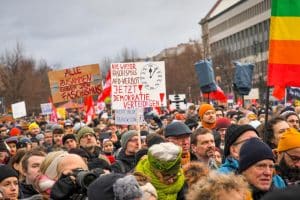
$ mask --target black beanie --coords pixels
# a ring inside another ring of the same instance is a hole
[[[1,182],[5,179],[11,177],[16,177],[18,180],[18,175],[16,171],[12,168],[6,165],[2,165],[1,167],[0,165],[0,182]]]
[[[126,175],[116,173],[112,173],[110,174],[102,175],[89,185],[87,193],[88,195],[88,199],[91,200],[105,199],[106,200],[115,200],[114,192],[113,188],[113,184],[120,178],[124,177]]]
[[[250,130],[255,131],[257,135],[259,135],[256,129],[252,126],[247,124],[245,125],[238,125],[232,124],[227,128],[225,136],[225,137],[224,156],[227,157],[230,153],[230,147],[238,138],[239,137],[245,132]]]
[[[242,146],[240,150],[239,157],[239,173],[240,173],[247,169],[254,164],[260,161],[268,159],[269,160],[273,160],[275,163],[274,155],[271,149],[267,144],[263,142],[258,138],[252,138],[248,140],[242,145]]]
[[[63,136],[62,140],[63,146],[68,139],[72,139],[75,140],[76,143],[76,138],[74,134],[67,134]]]

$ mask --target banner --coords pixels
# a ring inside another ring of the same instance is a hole
[[[134,63],[115,63],[111,64],[111,74],[112,108],[116,110],[117,109],[132,109],[148,107],[157,107],[166,106],[166,95],[165,72],[165,62],[136,62]]]
[[[52,114],[52,104],[50,103],[42,103],[44,104],[40,104],[42,113],[42,115],[48,115]]]
[[[287,99],[293,99],[300,100],[300,88],[294,87],[289,87],[291,88],[287,88]]]
[[[55,103],[67,101],[90,95],[98,95],[102,92],[101,77],[99,66],[98,64],[91,64],[93,65],[78,66],[78,67],[48,72],[48,76],[49,80],[53,103]]]
[[[115,110],[115,124],[118,125],[133,125],[140,124],[146,121],[144,121],[143,109],[139,109],[129,110],[121,109],[123,110]]]
[[[25,103],[24,101],[16,103],[15,103],[11,105],[12,109],[13,117],[15,119],[26,116],[27,115]]]

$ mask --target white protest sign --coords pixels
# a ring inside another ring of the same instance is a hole
[[[44,103],[39,105],[41,105],[41,110],[43,115],[47,115],[52,114],[52,104],[50,103]]]
[[[21,102],[15,103],[11,105],[12,109],[13,117],[14,119],[26,116],[27,115],[26,110],[25,102],[23,101]]]
[[[128,110],[124,109],[118,109],[120,110],[115,110],[115,124],[120,125],[132,125],[139,124],[144,122],[144,119],[143,110],[141,109]]]
[[[169,95],[170,105],[172,108],[177,109],[186,110],[187,108],[186,99],[186,95],[184,94],[178,94],[174,95]]]
[[[112,108],[116,110],[117,109],[130,109],[150,107],[157,107],[166,106],[166,95],[165,72],[165,62],[135,62],[133,63],[112,63],[111,66],[112,100]]]

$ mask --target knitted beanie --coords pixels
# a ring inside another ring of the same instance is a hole
[[[10,136],[19,136],[21,134],[21,130],[18,128],[15,127],[11,129],[9,133],[10,133]]]
[[[115,173],[112,173],[108,174],[102,175],[94,181],[89,185],[87,193],[88,197],[89,200],[96,200],[101,199],[110,200],[114,200],[116,199],[114,194],[113,185],[118,179],[123,177],[126,175],[122,174]]]
[[[278,152],[281,152],[296,148],[300,148],[300,132],[293,128],[289,128],[284,132],[279,140],[278,145],[278,149],[277,147]]]
[[[238,138],[239,137],[245,132],[250,130],[255,131],[257,135],[259,135],[256,129],[252,126],[247,124],[248,125],[238,125],[232,124],[227,128],[225,136],[225,137],[224,156],[227,157],[230,153],[230,147]]]
[[[1,166],[0,167],[0,183],[5,179],[11,177],[16,177],[18,180],[18,175],[16,171],[12,168],[7,165],[3,165]]]
[[[123,134],[122,133],[121,139],[120,143],[121,142],[122,149],[123,148],[125,151],[128,142],[132,137],[137,136],[138,136],[138,132],[134,130],[129,130],[131,131],[128,131]]]
[[[95,133],[93,129],[87,126],[83,126],[85,127],[80,128],[77,133],[77,137],[78,143],[82,137],[87,134],[91,134],[95,136],[96,137]]]
[[[68,139],[72,139],[76,141],[76,138],[74,134],[67,134],[63,136],[62,140],[63,146]]]
[[[198,116],[199,114],[200,119],[202,119],[204,114],[209,110],[215,110],[215,108],[210,104],[202,104],[199,109]]]
[[[29,130],[30,131],[31,131],[35,128],[39,128],[39,125],[35,122],[34,122],[30,124],[28,128]]]
[[[222,118],[217,119],[216,124],[216,130],[218,130],[222,128],[227,128],[231,125],[231,121],[227,118],[226,117],[222,117]]]
[[[273,160],[275,163],[275,159],[272,150],[268,145],[257,138],[252,138],[248,140],[247,140],[242,146],[240,150],[239,157],[239,173],[240,173],[247,169],[251,166],[260,161],[268,159],[269,160]]]
[[[149,148],[148,153],[148,158],[150,165],[156,169],[161,171],[176,172],[180,169],[182,151],[180,147],[170,142],[166,142],[168,143],[164,143],[156,144]]]
[[[140,199],[143,195],[143,193],[136,179],[133,175],[128,175],[126,176],[118,179],[113,185],[114,194],[116,199],[121,200],[131,200]]]

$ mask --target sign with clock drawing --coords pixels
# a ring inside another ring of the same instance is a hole
[[[162,60],[158,62],[144,62],[122,63],[111,63],[111,72],[112,94],[112,109],[130,109],[150,107],[157,107],[166,106],[166,94],[165,71],[165,64]]]

